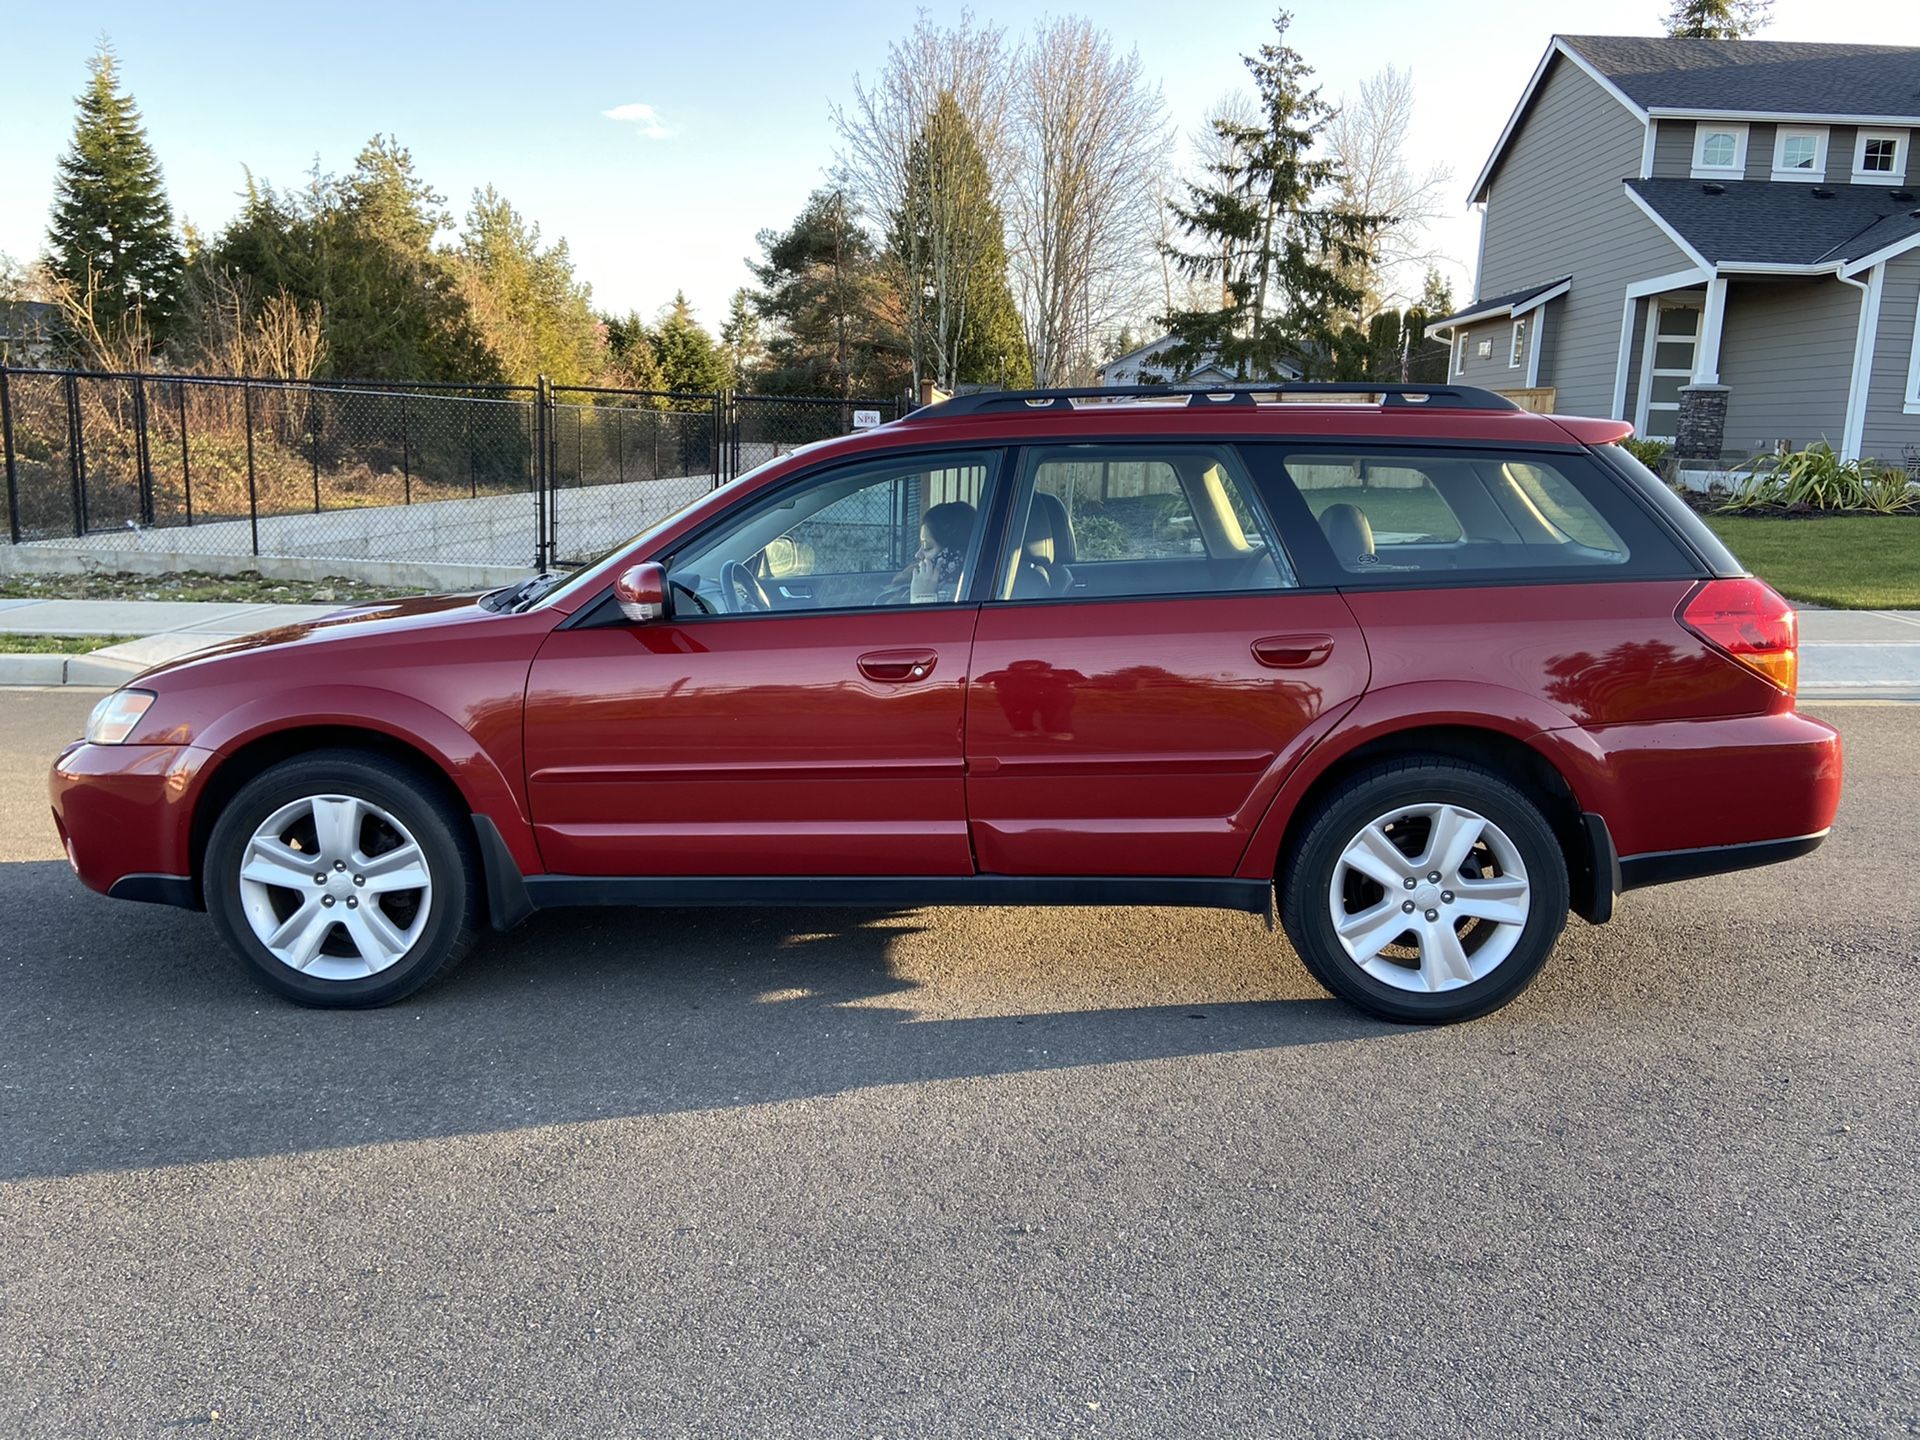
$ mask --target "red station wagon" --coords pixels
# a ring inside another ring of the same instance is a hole
[[[1572,912],[1603,923],[1621,890],[1789,859],[1818,846],[1835,816],[1843,770],[1837,733],[1795,711],[1796,616],[1620,445],[1623,422],[1533,415],[1471,387],[1287,386],[1190,393],[1159,389],[971,395],[771,461],[578,572],[489,593],[364,605],[158,667],[104,700],[52,771],[54,819],[83,882],[113,896],[205,909],[258,978],[303,1004],[364,1007],[398,1000],[453,966],[483,924],[505,931],[550,905],[1214,905],[1279,917],[1308,970],[1334,994],[1389,1020],[1438,1023],[1490,1012],[1530,982]]]

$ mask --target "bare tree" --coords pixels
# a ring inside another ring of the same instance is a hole
[[[916,388],[924,377],[951,386],[956,375],[975,271],[998,240],[998,210],[1009,165],[1008,95],[1011,58],[998,26],[975,27],[970,10],[950,29],[936,28],[922,10],[909,37],[890,46],[885,67],[871,86],[856,77],[852,107],[833,111],[844,145],[840,164],[865,214],[886,228],[890,256],[897,267]],[[981,222],[990,210],[993,227]]]
[[[1057,385],[1092,371],[1098,337],[1139,309],[1152,282],[1146,258],[1154,238],[1154,183],[1165,168],[1169,139],[1159,89],[1146,83],[1137,52],[1119,55],[1106,34],[1085,18],[1069,17],[1041,22],[1020,58],[1011,126],[1016,166],[1009,197],[1013,270],[1038,385]]]
[[[1414,94],[1411,70],[1387,66],[1362,83],[1357,96],[1344,103],[1326,132],[1328,148],[1340,171],[1338,207],[1353,213],[1385,217],[1364,257],[1355,261],[1344,278],[1365,296],[1357,321],[1364,323],[1391,301],[1410,299],[1418,290],[1422,274],[1438,253],[1428,242],[1427,226],[1439,215],[1441,196],[1452,175],[1444,166],[1416,173],[1405,154],[1414,119]]]

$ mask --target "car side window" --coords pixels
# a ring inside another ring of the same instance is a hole
[[[1023,481],[1012,506],[1009,551],[995,593],[999,599],[1035,600],[1159,595],[1273,589],[1297,583],[1235,455],[1226,449],[1206,446],[1068,445],[1027,450]]]
[[[1465,451],[1347,453],[1303,450],[1288,454],[1283,467],[1318,524],[1341,572],[1384,582],[1442,572],[1586,568],[1604,569],[1625,565],[1631,557],[1629,546],[1572,474],[1586,463],[1547,456]]]
[[[776,490],[672,558],[667,573],[676,616],[815,612],[825,610],[957,603],[978,563],[984,504],[998,461],[997,452],[960,452],[885,459],[833,469]]]

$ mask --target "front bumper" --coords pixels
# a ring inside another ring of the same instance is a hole
[[[215,755],[192,745],[96,745],[76,741],[55,760],[48,783],[53,816],[70,862],[88,888],[118,897],[198,906],[193,884],[191,809],[201,772]]]

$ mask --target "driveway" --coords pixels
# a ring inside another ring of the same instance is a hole
[[[1429,1032],[1371,1023],[1322,996],[1254,917],[1170,910],[585,912],[541,917],[409,1004],[371,1014],[300,1012],[264,996],[230,968],[204,917],[88,896],[59,859],[43,790],[45,763],[95,697],[76,691],[0,693],[0,1430],[25,1435],[1055,1436],[1882,1434],[1920,1426],[1920,1062],[1912,1000],[1920,977],[1920,711],[1840,707],[1850,780],[1836,838],[1805,862],[1630,896],[1604,931],[1578,923],[1529,994],[1484,1022]]]

